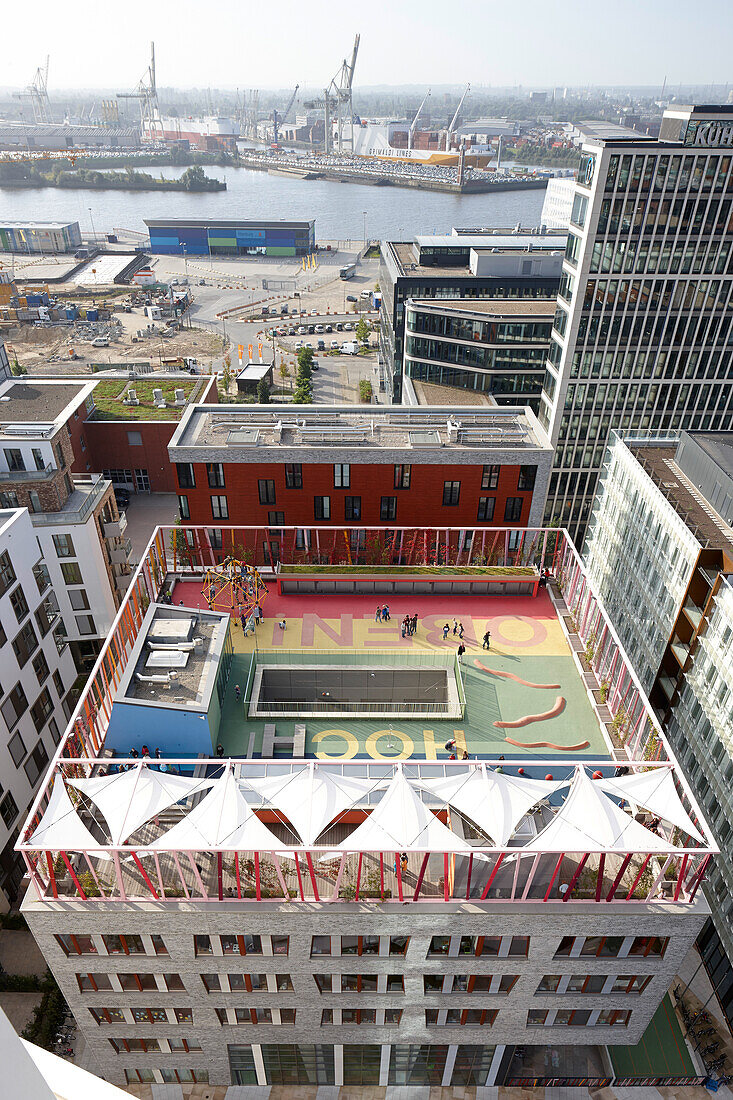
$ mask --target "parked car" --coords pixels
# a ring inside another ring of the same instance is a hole
[[[347,331],[352,331],[354,327],[352,323],[347,321],[344,325],[344,330]]]
[[[316,324],[315,329],[316,333],[323,333],[324,331],[324,326],[321,324]]]
[[[310,312],[310,316],[318,316],[318,310],[314,309],[313,308]]]
[[[307,329],[308,334],[313,335],[315,331],[315,327],[313,325],[309,325]]]
[[[131,499],[130,494],[126,489],[114,487],[114,493],[118,508],[119,509],[124,509],[128,507]]]
[[[289,312],[287,303],[280,306],[280,313],[285,315]]]
[[[330,342],[330,346],[332,350],[337,350],[340,348],[340,344],[338,340],[333,340]]]
[[[325,342],[322,338],[317,341],[317,346],[318,350],[325,350]]]
[[[328,324],[325,327],[325,328],[326,333],[330,333],[334,330],[333,329],[332,325]]]
[[[297,331],[299,335],[303,335],[307,334],[307,327],[302,325],[300,326],[299,326]]]
[[[311,363],[311,368],[314,372],[315,371],[319,370],[319,364],[317,358],[314,357]]]
[[[339,323],[336,324],[335,328],[337,332],[341,332],[344,328],[343,324],[339,322]]]
[[[265,316],[269,314],[270,310],[268,306],[263,306],[261,311],[263,316]]]
[[[347,295],[346,297],[346,301],[354,303],[357,302],[357,297],[354,295]]]

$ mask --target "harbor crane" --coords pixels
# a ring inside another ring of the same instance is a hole
[[[161,118],[157,92],[155,62],[155,51],[154,42],[151,42],[150,64],[146,72],[137,85],[134,91],[129,93],[117,93],[117,99],[138,99],[140,106],[140,115],[142,135],[154,140],[157,135],[163,141],[163,126]]]
[[[332,151],[331,124],[331,111],[335,107],[337,119],[337,135],[338,151],[343,152],[344,144],[348,143],[353,156],[354,147],[353,118],[352,86],[361,35],[356,34],[350,62],[345,58],[340,68],[324,92],[325,152]],[[344,107],[348,110],[349,137],[344,139]]]
[[[413,135],[420,115],[427,100],[431,95],[431,90],[429,89],[420,104],[411,124],[408,133],[408,150],[412,150]]]
[[[459,102],[454,115],[447,129],[445,143],[445,152],[450,151],[450,141],[453,130],[464,102],[470,90],[470,83],[468,83]]]
[[[48,76],[50,56],[47,56],[44,68],[39,67],[31,84],[22,92],[14,93],[14,97],[20,99],[30,98],[32,106],[34,122],[38,124],[51,122],[51,112],[48,91]]]
[[[299,89],[299,85],[297,83],[291,96],[287,106],[280,116],[276,108],[273,112],[273,142],[275,146],[279,146],[279,123],[285,123],[292,107]]]

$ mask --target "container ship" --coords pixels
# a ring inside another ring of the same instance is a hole
[[[415,130],[410,141],[410,125],[406,122],[394,122],[374,123],[361,121],[353,126],[354,156],[391,161],[411,161],[417,163],[450,166],[458,165],[461,150],[455,142],[451,142],[446,150],[446,130]],[[491,146],[466,143],[466,166],[485,168],[495,155]],[[342,152],[350,152],[351,129],[345,125],[343,129]],[[338,132],[334,136],[334,147],[338,149]]]
[[[239,129],[234,119],[224,116],[180,117],[160,116],[143,124],[143,139],[149,141],[179,142],[186,141],[193,147],[204,150],[209,150],[224,146],[229,146],[239,137]]]

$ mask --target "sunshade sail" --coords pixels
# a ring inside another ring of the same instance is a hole
[[[468,772],[459,772],[442,778],[417,780],[419,785],[454,807],[473,821],[499,846],[505,845],[521,820],[533,806],[566,785],[568,781],[546,781],[506,775],[481,765],[480,769],[473,766]]]
[[[372,780],[328,772],[311,765],[280,776],[246,779],[247,784],[271,803],[291,822],[305,845],[314,844],[317,838],[332,821],[343,811],[359,802],[366,794],[384,785],[383,779]]]
[[[140,762],[131,769],[116,774],[68,781],[75,787],[91,799],[104,815],[109,827],[113,846],[121,844],[142,825],[166,809],[192,794],[206,790],[214,783],[213,779],[185,777],[157,771]]]
[[[72,803],[61,775],[56,774],[48,805],[39,824],[27,843],[48,850],[79,850],[98,849],[104,845],[96,840],[80,819]]]
[[[671,768],[653,768],[647,771],[638,772],[624,776],[595,780],[596,784],[608,794],[634,802],[688,834],[704,845],[705,840],[686,812],[675,787]]]
[[[577,769],[568,797],[551,821],[524,849],[557,852],[581,852],[614,850],[627,853],[634,852],[668,851],[670,845],[639,823],[603,793],[598,784],[589,778],[583,766]]]
[[[292,843],[288,848],[256,815],[242,793],[231,766],[228,765],[223,777],[215,780],[210,791],[186,817],[148,846],[152,848],[179,850],[201,850],[205,849],[228,850],[279,851],[292,850]]]
[[[458,851],[471,851],[470,845],[445,826],[425,805],[405,777],[400,766],[380,802],[364,821],[339,847],[348,851],[363,851],[404,850],[413,847],[437,852]]]

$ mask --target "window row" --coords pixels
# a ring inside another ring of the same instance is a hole
[[[135,1008],[127,1009],[90,1007],[89,1011],[92,1017],[98,1025],[122,1023],[130,1023],[129,1019],[125,1012],[129,1013],[132,1018],[132,1022],[142,1024],[148,1023],[153,1024],[161,1023],[168,1024],[193,1024],[193,1012],[191,1008],[179,1009],[153,1008]]]
[[[570,1009],[548,1010],[533,1009],[528,1011],[527,1022],[527,1027],[544,1027],[567,1026],[583,1027],[604,1026],[616,1026],[627,1027],[631,1017],[631,1010],[608,1009],[604,1010],[580,1010]]]
[[[109,1038],[109,1043],[117,1053],[156,1053],[201,1051],[201,1046],[193,1039],[180,1040],[176,1041],[172,1039],[162,1040],[151,1038],[142,1039],[138,1038]],[[169,1080],[175,1080],[172,1076]]]
[[[573,993],[588,994],[642,994],[651,981],[654,975],[622,975],[616,976],[579,974],[581,975],[544,975],[536,990],[537,994]]]
[[[104,935],[96,938],[101,941],[103,951],[99,952],[94,936],[81,934],[58,934],[54,937],[61,948],[67,956],[75,954],[79,955],[83,954],[134,955],[151,953],[157,955],[168,954],[167,948],[162,938],[158,933],[150,935],[152,951],[148,953],[142,936],[137,934],[117,935]]]
[[[384,974],[343,974],[339,975],[323,974],[313,974],[315,982],[320,993],[370,992],[377,993],[404,993],[404,975]]]
[[[125,973],[121,974],[93,973],[78,973],[75,975],[80,992],[119,991],[125,992],[162,991],[183,991],[185,987],[180,975],[176,973],[166,973],[157,975],[152,973]]]
[[[196,956],[207,955],[287,955],[289,951],[289,936],[234,935],[211,936],[207,935],[194,935],[194,951]]]
[[[372,935],[368,936],[313,936],[311,943],[311,956],[324,955],[330,956],[347,955],[405,955],[410,941],[410,936],[397,936],[383,937]]]
[[[403,1009],[354,1009],[350,1008],[322,1009],[321,1020],[321,1025],[362,1024],[368,1024],[390,1026],[398,1026],[402,1021]]]
[[[603,957],[624,957],[628,956],[655,957],[663,957],[669,942],[669,937],[638,936],[633,938],[596,936],[592,937],[580,937],[564,936],[561,941],[560,945],[555,953],[555,957],[582,957],[586,956]]]
[[[292,980],[290,974],[249,974],[229,973],[225,974],[207,973],[201,975],[202,982],[207,992],[247,992],[258,991],[275,993],[292,992],[293,988]]]
[[[242,1024],[267,1024],[294,1025],[296,1018],[296,1008],[266,1008],[249,1007],[247,1008],[219,1008],[215,1009],[219,1021],[222,1026],[230,1026]]]
[[[476,993],[508,995],[518,980],[520,975],[469,975],[463,974],[449,975],[423,975],[424,994],[442,994],[447,993],[470,994]]]
[[[207,1070],[197,1069],[197,1070],[177,1068],[173,1070],[162,1068],[150,1069],[139,1068],[135,1069],[125,1069],[126,1084],[149,1083],[180,1083],[189,1082],[208,1083],[209,1075]],[[191,1046],[187,1046],[185,1050],[190,1050]]]
[[[428,951],[428,957],[445,955],[454,956],[462,955],[489,956],[528,956],[530,938],[522,936],[501,937],[467,936],[433,936]]]

